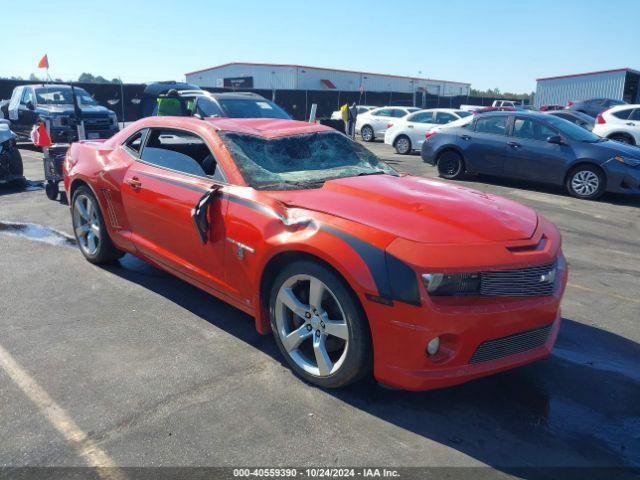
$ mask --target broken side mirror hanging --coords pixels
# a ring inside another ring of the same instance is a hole
[[[202,196],[192,211],[192,218],[193,218],[200,238],[203,245],[207,243],[211,226],[208,217],[209,206],[216,196],[221,187],[218,185],[214,185]]]

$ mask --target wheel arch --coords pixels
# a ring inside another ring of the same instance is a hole
[[[100,201],[95,191],[88,181],[82,178],[74,178],[71,183],[69,189],[69,198],[70,206],[73,198],[73,195],[77,189],[81,186],[85,186],[90,189],[94,196]]]
[[[392,145],[395,147],[398,140],[403,137],[408,139],[409,141],[411,150],[412,148],[413,150],[413,144],[408,134],[404,133],[397,133],[392,142]]]
[[[435,161],[434,165],[437,165],[442,155],[447,152],[452,151],[460,155],[463,161],[463,165],[466,169],[467,165],[465,156],[461,149],[455,145],[449,144],[442,147],[436,152],[435,157]]]
[[[579,159],[570,165],[565,174],[563,184],[566,184],[568,180],[570,175],[578,168],[584,166],[589,166],[598,169],[603,176],[606,185],[608,178],[606,172],[599,163],[593,160],[589,159]]]
[[[630,144],[635,146],[636,142],[634,136],[627,132],[621,131],[614,131],[610,133],[609,133],[606,138],[611,139],[613,138],[611,137],[623,137],[627,138],[630,142]]]
[[[269,319],[269,296],[272,285],[280,270],[285,266],[294,262],[301,261],[307,261],[314,262],[323,266],[335,274],[342,282],[345,287],[352,295],[357,308],[358,308],[366,320],[367,318],[366,313],[361,298],[353,287],[352,284],[342,271],[331,263],[317,254],[299,249],[288,249],[275,254],[267,260],[261,272],[259,284],[257,313],[255,318],[256,328],[261,334],[266,334],[271,331]]]

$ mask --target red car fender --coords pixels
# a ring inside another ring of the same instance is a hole
[[[344,279],[355,294],[366,312],[367,295],[378,296],[378,289],[371,268],[360,254],[346,241],[338,236],[331,226],[317,224],[309,227],[316,230],[310,235],[307,229],[289,236],[287,242],[278,242],[278,235],[267,240],[269,247],[264,250],[269,254],[261,257],[257,270],[260,274],[256,280],[256,290],[254,302],[257,306],[255,315],[256,329],[264,335],[270,332],[268,305],[268,292],[261,292],[266,271],[271,262],[282,254],[296,252],[317,258],[331,267]]]

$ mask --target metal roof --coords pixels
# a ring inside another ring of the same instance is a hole
[[[640,71],[629,68],[619,68],[617,69],[613,69],[598,71],[587,72],[585,73],[572,74],[557,76],[537,78],[536,81],[550,80],[557,79],[569,78],[587,76],[600,74],[611,73],[625,72],[629,72],[637,74],[640,74]]]
[[[388,74],[367,72],[351,70],[330,68],[303,65],[291,64],[259,63],[249,62],[231,62],[224,64],[207,68],[185,73],[185,75],[191,75],[205,72],[229,66],[238,65],[272,67],[305,68],[309,69],[348,73],[352,73],[366,75],[371,75],[395,78],[400,78],[412,80],[419,80],[463,85],[470,86],[470,83],[436,79]]]

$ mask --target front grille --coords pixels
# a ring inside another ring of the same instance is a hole
[[[95,131],[108,130],[112,125],[111,118],[102,118],[100,119],[84,119],[85,129],[87,131]]]
[[[528,296],[551,295],[554,289],[557,265],[554,263],[549,265],[510,270],[492,271],[480,272],[480,294],[490,296]]]
[[[544,327],[504,337],[483,342],[475,351],[469,363],[474,364],[497,359],[531,350],[543,346],[550,335],[552,324]]]

